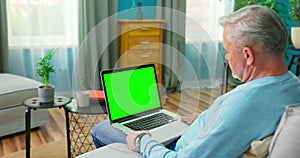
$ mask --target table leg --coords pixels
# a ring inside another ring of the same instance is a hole
[[[297,62],[295,63],[296,65],[296,70],[295,74],[298,78],[298,76],[300,69],[300,64],[299,66],[300,62],[300,55],[298,55],[297,58]]]
[[[288,65],[288,70],[291,70],[292,65],[296,56],[297,55],[292,55],[291,59]]]
[[[68,154],[68,158],[71,158],[71,149],[70,145],[71,147],[70,134],[69,119],[69,114],[67,110],[65,109],[64,108],[65,112],[66,122],[66,127],[67,141],[67,146]]]
[[[25,122],[25,126],[26,130],[25,128],[26,138],[26,158],[30,158],[30,137],[31,127],[30,129],[31,125],[31,108],[27,108],[25,112],[25,118],[26,116]]]

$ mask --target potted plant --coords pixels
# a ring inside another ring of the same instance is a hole
[[[40,77],[42,81],[42,85],[38,87],[38,94],[40,103],[50,103],[54,101],[54,97],[55,87],[54,85],[50,85],[49,80],[50,82],[50,74],[55,72],[55,70],[53,66],[51,64],[51,60],[54,54],[58,49],[57,48],[55,49],[51,49],[49,50],[47,55],[41,58],[40,59],[37,63],[36,74]]]
[[[296,49],[300,49],[300,26],[299,28],[300,24],[300,0],[289,0],[291,8],[290,14],[291,14],[293,20],[297,21],[298,22],[298,26],[294,27],[291,27],[291,39],[293,44]]]
[[[287,24],[288,10],[286,8],[286,3],[281,1],[271,0],[235,0],[234,10],[237,10],[246,6],[253,5],[259,5],[264,6],[271,9],[277,13],[283,20],[286,24]],[[300,0],[295,0],[298,1]]]
[[[234,10],[237,10],[246,6],[251,5],[259,5],[264,6],[273,10],[278,14],[281,16],[284,16],[285,12],[283,9],[287,5],[283,2],[274,0],[235,0]]]

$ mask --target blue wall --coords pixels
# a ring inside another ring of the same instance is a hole
[[[281,8],[285,11],[283,12],[286,12],[286,16],[282,17],[283,18],[285,23],[287,26],[288,33],[290,36],[291,31],[291,27],[298,26],[297,22],[293,20],[289,13],[290,11],[290,7],[289,0],[278,0],[279,2],[283,2],[287,5],[283,8]],[[291,42],[288,44],[288,48],[286,50],[285,61],[286,65],[288,65],[291,59],[292,55],[299,54],[300,52],[300,51],[297,51],[289,49],[290,47],[294,47],[293,46]],[[294,73],[296,72],[296,66],[294,65],[292,66],[290,71]]]
[[[141,2],[142,4],[142,11],[143,19],[156,19],[156,12],[157,0],[119,0],[118,3],[118,10],[119,14],[118,15],[119,19],[137,19],[138,6],[137,3]]]

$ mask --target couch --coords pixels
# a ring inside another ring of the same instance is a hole
[[[285,111],[282,117],[278,127],[274,135],[266,137],[265,139],[252,142],[251,147],[249,150],[243,154],[242,158],[282,158],[300,158],[300,152],[299,148],[300,144],[300,102],[299,104],[291,105],[287,106]],[[112,157],[135,158],[141,158],[141,155],[128,149],[127,145],[119,143],[114,143],[104,147],[93,150],[78,156],[77,158],[92,158],[97,157],[100,155],[104,157]],[[250,153],[248,151],[254,151],[256,153],[251,153],[251,155],[247,155]],[[254,148],[255,150],[250,149]]]
[[[25,108],[23,105],[23,103],[26,99],[37,96],[37,87],[41,84],[34,80],[24,77],[12,74],[0,73],[0,137],[15,133],[20,132],[25,130]],[[31,128],[42,126],[48,122],[48,110],[38,110],[32,111],[31,124]]]

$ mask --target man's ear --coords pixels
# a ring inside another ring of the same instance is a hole
[[[252,49],[249,47],[243,47],[242,51],[245,59],[246,60],[246,64],[248,65],[252,65],[254,62],[255,57],[253,49]]]

